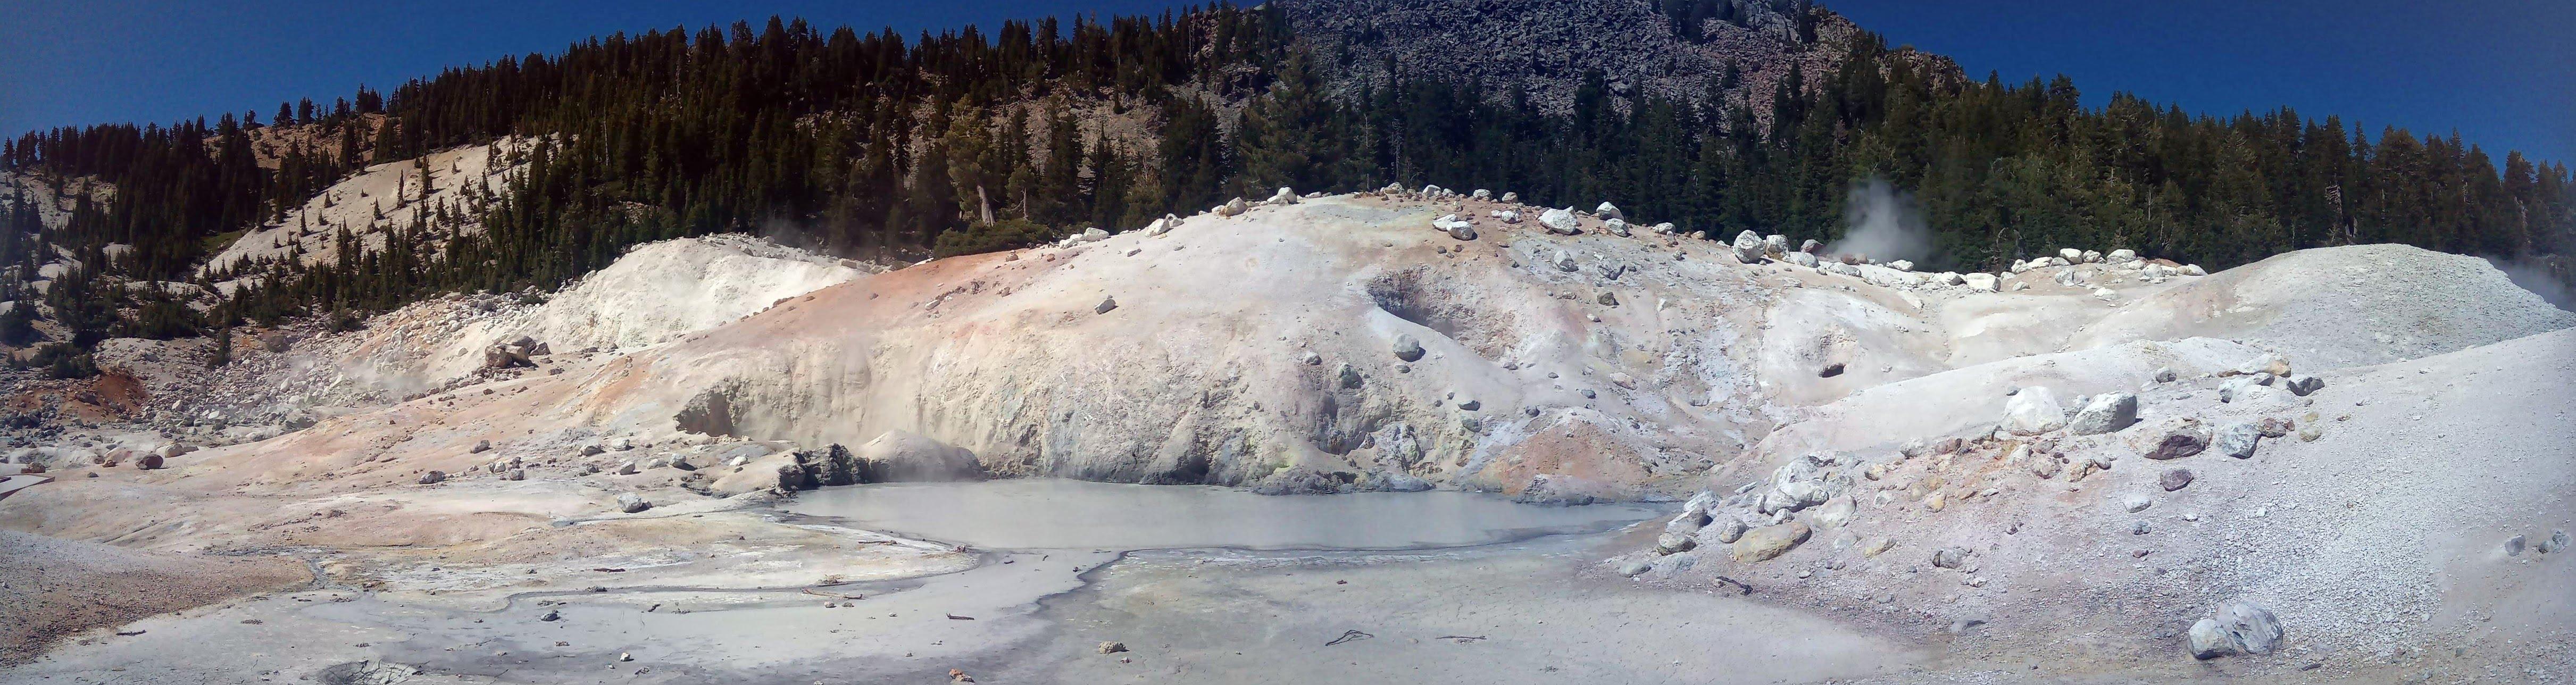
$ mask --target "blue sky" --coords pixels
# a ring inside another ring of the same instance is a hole
[[[1951,55],[1974,76],[1994,71],[2011,81],[2066,72],[2095,105],[2116,90],[2219,115],[2286,104],[2311,117],[2333,113],[2364,124],[2374,136],[2384,124],[2447,134],[2451,129],[2495,152],[2518,147],[2540,158],[2576,162],[2576,0],[2511,0],[2433,3],[2374,0],[2245,2],[2064,2],[1842,0],[1822,2],[1897,43]],[[17,26],[0,34],[0,132],[111,121],[164,121],[252,109],[267,117],[280,101],[308,97],[327,103],[362,82],[383,87],[448,66],[479,63],[506,54],[555,51],[584,36],[787,15],[870,30],[890,26],[904,33],[1051,14],[1159,12],[1175,3],[1142,0],[948,0],[941,2],[583,2],[451,0],[434,3],[321,2],[308,0],[137,2],[126,0],[0,0],[0,14]]]

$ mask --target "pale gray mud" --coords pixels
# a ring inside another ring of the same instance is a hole
[[[1644,588],[1624,579],[1577,575],[1614,535],[1558,535],[1521,543],[1421,552],[1144,552],[1094,573],[1084,589],[1047,600],[1040,615],[1058,627],[1039,653],[1001,674],[1010,682],[1299,683],[1339,682],[1472,683],[1761,683],[1806,682],[1891,673],[1929,657],[1919,649],[1795,611],[1764,606],[1728,591],[1679,591]],[[1122,641],[1131,652],[1100,654],[1098,645]]]
[[[1214,486],[1154,486],[1037,478],[968,483],[903,483],[863,485],[804,493],[785,507],[793,513],[841,518],[868,529],[992,549],[1089,549],[1137,550],[1191,548],[1382,550],[1419,549],[1498,543],[1560,533],[1601,532],[1659,515],[1657,508],[1631,504],[1555,507],[1522,505],[1489,495],[1456,491],[1378,492],[1301,496],[1268,496]]]
[[[1662,513],[1641,505],[1530,506],[1487,495],[1449,491],[1270,497],[1224,488],[1116,485],[1051,479],[974,484],[873,485],[809,493],[788,509],[909,535],[996,548],[1074,547],[1131,550],[1119,560],[1083,574],[1081,588],[1040,599],[1033,618],[1050,626],[1042,638],[981,655],[960,667],[983,682],[1315,683],[1322,682],[1520,683],[1525,682],[1801,682],[1884,673],[1924,657],[1915,649],[1794,611],[1765,607],[1731,593],[1670,591],[1579,573],[1628,536],[1618,529]],[[1101,653],[1107,642],[1121,643],[1127,651]]]
[[[1543,682],[1802,682],[1898,673],[1929,658],[1924,649],[1714,588],[1698,592],[1650,588],[1598,571],[1596,560],[1635,541],[1663,512],[1643,504],[1537,507],[1476,493],[1431,492],[1272,497],[1219,488],[1115,485],[1053,480],[1008,480],[977,483],[872,485],[807,492],[774,514],[791,525],[897,532],[912,542],[865,541],[854,544],[952,545],[981,551],[971,569],[922,577],[789,587],[641,586],[440,593],[328,588],[268,596],[143,619],[110,636],[68,645],[4,673],[5,682],[646,683],[946,683],[953,668],[986,683]],[[1128,651],[1102,654],[1107,641],[1123,642]]]

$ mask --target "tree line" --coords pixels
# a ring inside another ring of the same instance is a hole
[[[1597,72],[1580,80],[1570,113],[1545,114],[1519,93],[1489,94],[1479,84],[1402,77],[1399,65],[1345,64],[1298,41],[1278,10],[1218,5],[1149,17],[1006,22],[990,37],[975,28],[915,36],[818,29],[798,20],[612,35],[550,54],[505,58],[325,105],[281,103],[264,138],[255,113],[165,126],[108,125],[34,132],[0,144],[0,169],[58,184],[86,176],[115,184],[113,200],[77,199],[67,227],[44,231],[20,198],[0,247],[0,296],[28,302],[43,243],[63,247],[83,266],[54,278],[42,298],[69,336],[49,359],[70,360],[105,335],[179,336],[314,315],[341,326],[440,292],[558,287],[644,241],[728,231],[784,233],[837,254],[905,257],[985,251],[1038,243],[1093,225],[1116,230],[1268,189],[1355,190],[1393,183],[1495,188],[1554,205],[1614,201],[1632,215],[1722,237],[1744,229],[1830,240],[1840,232],[1848,187],[1874,177],[1910,191],[1936,236],[1938,268],[1988,269],[2064,246],[2116,248],[2222,268],[2295,248],[2381,241],[2501,257],[2564,253],[2576,243],[2566,167],[2507,153],[2502,163],[2461,139],[2307,118],[2287,109],[2218,118],[2121,94],[2088,109],[2069,80],[1967,80],[1937,61],[1864,34],[1843,49],[1830,74],[1793,71],[1769,94],[1746,94],[1738,64],[1711,75],[1701,96],[1615,95]],[[362,251],[346,227],[333,227],[337,259],[310,265],[287,258],[195,270],[239,230],[271,222],[364,165],[511,137],[505,189],[458,204],[412,203],[384,218],[385,249]],[[109,273],[135,280],[241,281],[202,315],[153,290],[110,286]],[[33,339],[24,304],[0,315],[0,338]],[[1725,20],[1721,4],[1673,2],[1668,13]],[[1362,69],[1386,70],[1383,88],[1338,87]]]

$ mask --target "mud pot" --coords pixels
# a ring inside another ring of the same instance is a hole
[[[1597,570],[1597,560],[1659,522],[1663,507],[1635,504],[1558,507],[1517,504],[1496,496],[1452,491],[1276,497],[1214,487],[1143,486],[1028,479],[962,483],[866,485],[803,493],[763,514],[780,523],[841,533],[852,545],[937,546],[966,555],[960,571],[770,588],[677,576],[668,584],[383,592],[326,585],[140,620],[119,632],[139,633],[67,644],[0,677],[8,682],[705,682],[808,683],[946,682],[952,668],[984,682],[1354,682],[1399,678],[1415,682],[1704,682],[1710,672],[1739,683],[1874,675],[1924,658],[1918,649],[1726,592],[1654,590]]]

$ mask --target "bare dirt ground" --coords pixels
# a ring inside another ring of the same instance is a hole
[[[0,614],[0,666],[24,663],[49,644],[67,639],[90,626],[117,625],[148,616],[192,608],[243,594],[293,589],[310,584],[314,577],[299,560],[271,556],[228,558],[143,552],[113,546],[0,531],[0,589],[0,604],[10,608]]]

